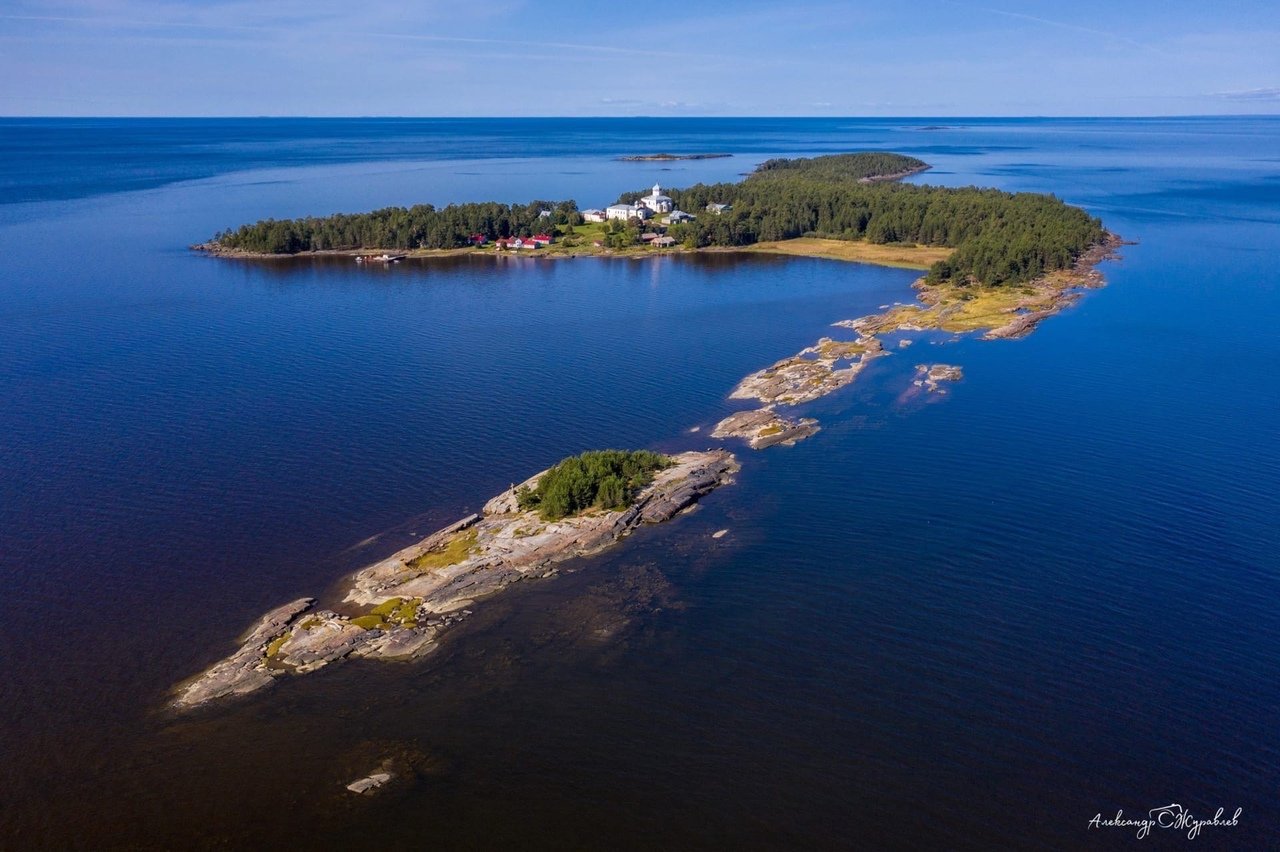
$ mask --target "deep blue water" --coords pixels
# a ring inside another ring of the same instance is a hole
[[[1244,808],[1239,827],[1203,830],[1198,848],[1273,848],[1280,833],[1280,670],[1280,393],[1280,272],[1280,120],[1265,118],[1143,120],[0,120],[0,679],[0,848],[351,846],[390,840],[448,848],[1129,848],[1132,831],[1088,828],[1088,820],[1178,803],[1201,815]],[[1136,243],[1104,268],[1110,284],[1020,342],[926,341],[878,362],[850,388],[808,406],[824,431],[796,447],[740,453],[743,473],[689,516],[643,533],[558,579],[523,585],[485,603],[435,657],[410,665],[347,663],[210,712],[177,720],[160,711],[169,686],[219,657],[262,610],[300,595],[332,592],[345,573],[474,508],[505,485],[569,453],[600,446],[703,447],[738,378],[831,332],[828,325],[910,297],[911,272],[812,260],[720,256],[650,261],[462,259],[365,271],[343,262],[233,263],[192,255],[185,246],[245,220],[408,203],[569,197],[596,206],[631,188],[730,179],[765,158],[870,148],[911,152],[936,166],[916,180],[1058,193]],[[352,802],[340,788],[386,752],[420,751],[433,771],[374,800]],[[961,363],[966,377],[941,399],[904,398],[916,362]],[[618,154],[729,151],[732,159],[657,164],[617,163]],[[1188,843],[1161,830],[1145,844]]]

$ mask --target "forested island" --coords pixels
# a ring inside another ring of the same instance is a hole
[[[896,179],[929,168],[922,160],[888,152],[861,153],[766,161],[741,182],[696,185],[669,191],[675,212],[691,211],[680,218],[672,215],[662,242],[682,250],[744,248],[761,243],[809,237],[885,246],[923,245],[953,249],[929,267],[927,281],[996,285],[1029,281],[1047,272],[1069,268],[1087,249],[1104,241],[1102,222],[1050,195],[968,187],[955,188],[897,183]],[[547,236],[563,250],[582,255],[651,248],[640,243],[647,225],[638,219],[588,223],[574,201],[535,200],[527,204],[474,203],[385,208],[367,213],[262,221],[222,232],[200,248],[219,254],[288,255],[309,252],[494,250],[488,245],[507,238]],[[621,195],[621,205],[641,200],[643,191]]]

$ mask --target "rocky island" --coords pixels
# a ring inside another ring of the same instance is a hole
[[[630,463],[635,456],[613,451],[570,459],[491,499],[483,509],[356,573],[337,611],[315,608],[314,598],[301,598],[269,611],[250,629],[235,652],[176,690],[173,705],[186,710],[218,699],[247,694],[268,686],[281,676],[306,674],[349,656],[386,660],[409,659],[433,651],[440,636],[468,614],[475,603],[518,581],[552,575],[557,563],[603,550],[644,525],[666,522],[715,489],[730,482],[739,468],[732,454],[720,449],[669,456],[642,454],[651,471]],[[589,505],[559,505],[556,484],[543,488],[548,479],[562,480],[564,471],[575,476],[592,466],[605,471]],[[560,508],[575,510],[561,516]]]
[[[729,393],[730,399],[755,401],[760,407],[731,414],[714,426],[713,437],[743,439],[752,449],[793,445],[819,432],[817,419],[781,413],[848,386],[874,362],[908,346],[915,337],[982,333],[984,339],[1017,339],[1104,282],[1095,267],[1121,244],[1097,219],[1048,195],[898,184],[899,179],[928,169],[924,162],[897,154],[867,153],[766,161],[742,182],[622,195],[616,208],[637,214],[627,221],[600,215],[589,223],[573,201],[389,208],[371,213],[257,223],[221,233],[200,249],[222,256],[263,257],[379,251],[392,258],[482,252],[506,258],[510,251],[556,256],[682,251],[764,251],[918,268],[927,273],[915,283],[917,303],[882,306],[882,312],[832,323],[852,333],[851,340],[825,336],[809,347],[747,376]],[[664,522],[733,477],[738,464],[725,450],[663,456],[607,451],[569,459],[490,500],[482,510],[355,574],[336,609],[316,609],[313,598],[295,600],[264,615],[234,653],[178,689],[174,703],[180,709],[261,689],[285,674],[305,674],[348,656],[403,660],[424,654],[478,601],[519,580],[552,574],[557,563],[607,547],[643,524]],[[940,383],[961,380],[960,366],[924,363],[914,375],[914,387],[942,394]],[[656,213],[667,213],[664,236],[639,230]]]

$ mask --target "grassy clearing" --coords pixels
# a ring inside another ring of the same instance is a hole
[[[802,237],[783,241],[761,242],[743,249],[749,251],[834,259],[879,265],[924,270],[929,268],[933,263],[951,256],[952,248],[931,246],[885,245],[866,242]]]
[[[473,527],[455,534],[443,549],[425,553],[411,560],[407,563],[410,568],[422,571],[427,571],[460,563],[477,549],[477,543],[478,531]]]
[[[1020,311],[1036,311],[1052,309],[1061,295],[1054,289],[1039,289],[1027,287],[996,287],[992,288],[940,288],[928,297],[938,305],[937,327],[945,331],[956,333],[993,329],[1008,324]]]
[[[953,333],[964,333],[994,329],[1006,325],[1021,312],[1051,310],[1059,304],[1061,293],[1056,287],[972,287],[939,286],[924,288],[921,294],[922,305],[901,305],[865,319],[861,330],[867,334],[879,334],[902,329],[935,329]]]

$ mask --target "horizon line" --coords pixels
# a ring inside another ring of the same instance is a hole
[[[1245,113],[1177,113],[1113,115],[1091,114],[972,114],[965,115],[913,114],[889,115],[828,114],[793,115],[787,114],[754,115],[716,114],[666,114],[514,115],[452,115],[446,114],[424,115],[362,114],[338,115],[285,114],[222,114],[208,115],[186,114],[161,115],[149,114],[0,114],[0,120],[22,119],[111,120],[290,120],[531,120],[634,119],[677,119],[793,120],[813,119],[896,120],[900,119],[993,120],[1016,119],[1065,120],[1100,119],[1139,120],[1179,118],[1278,118],[1278,112]]]

